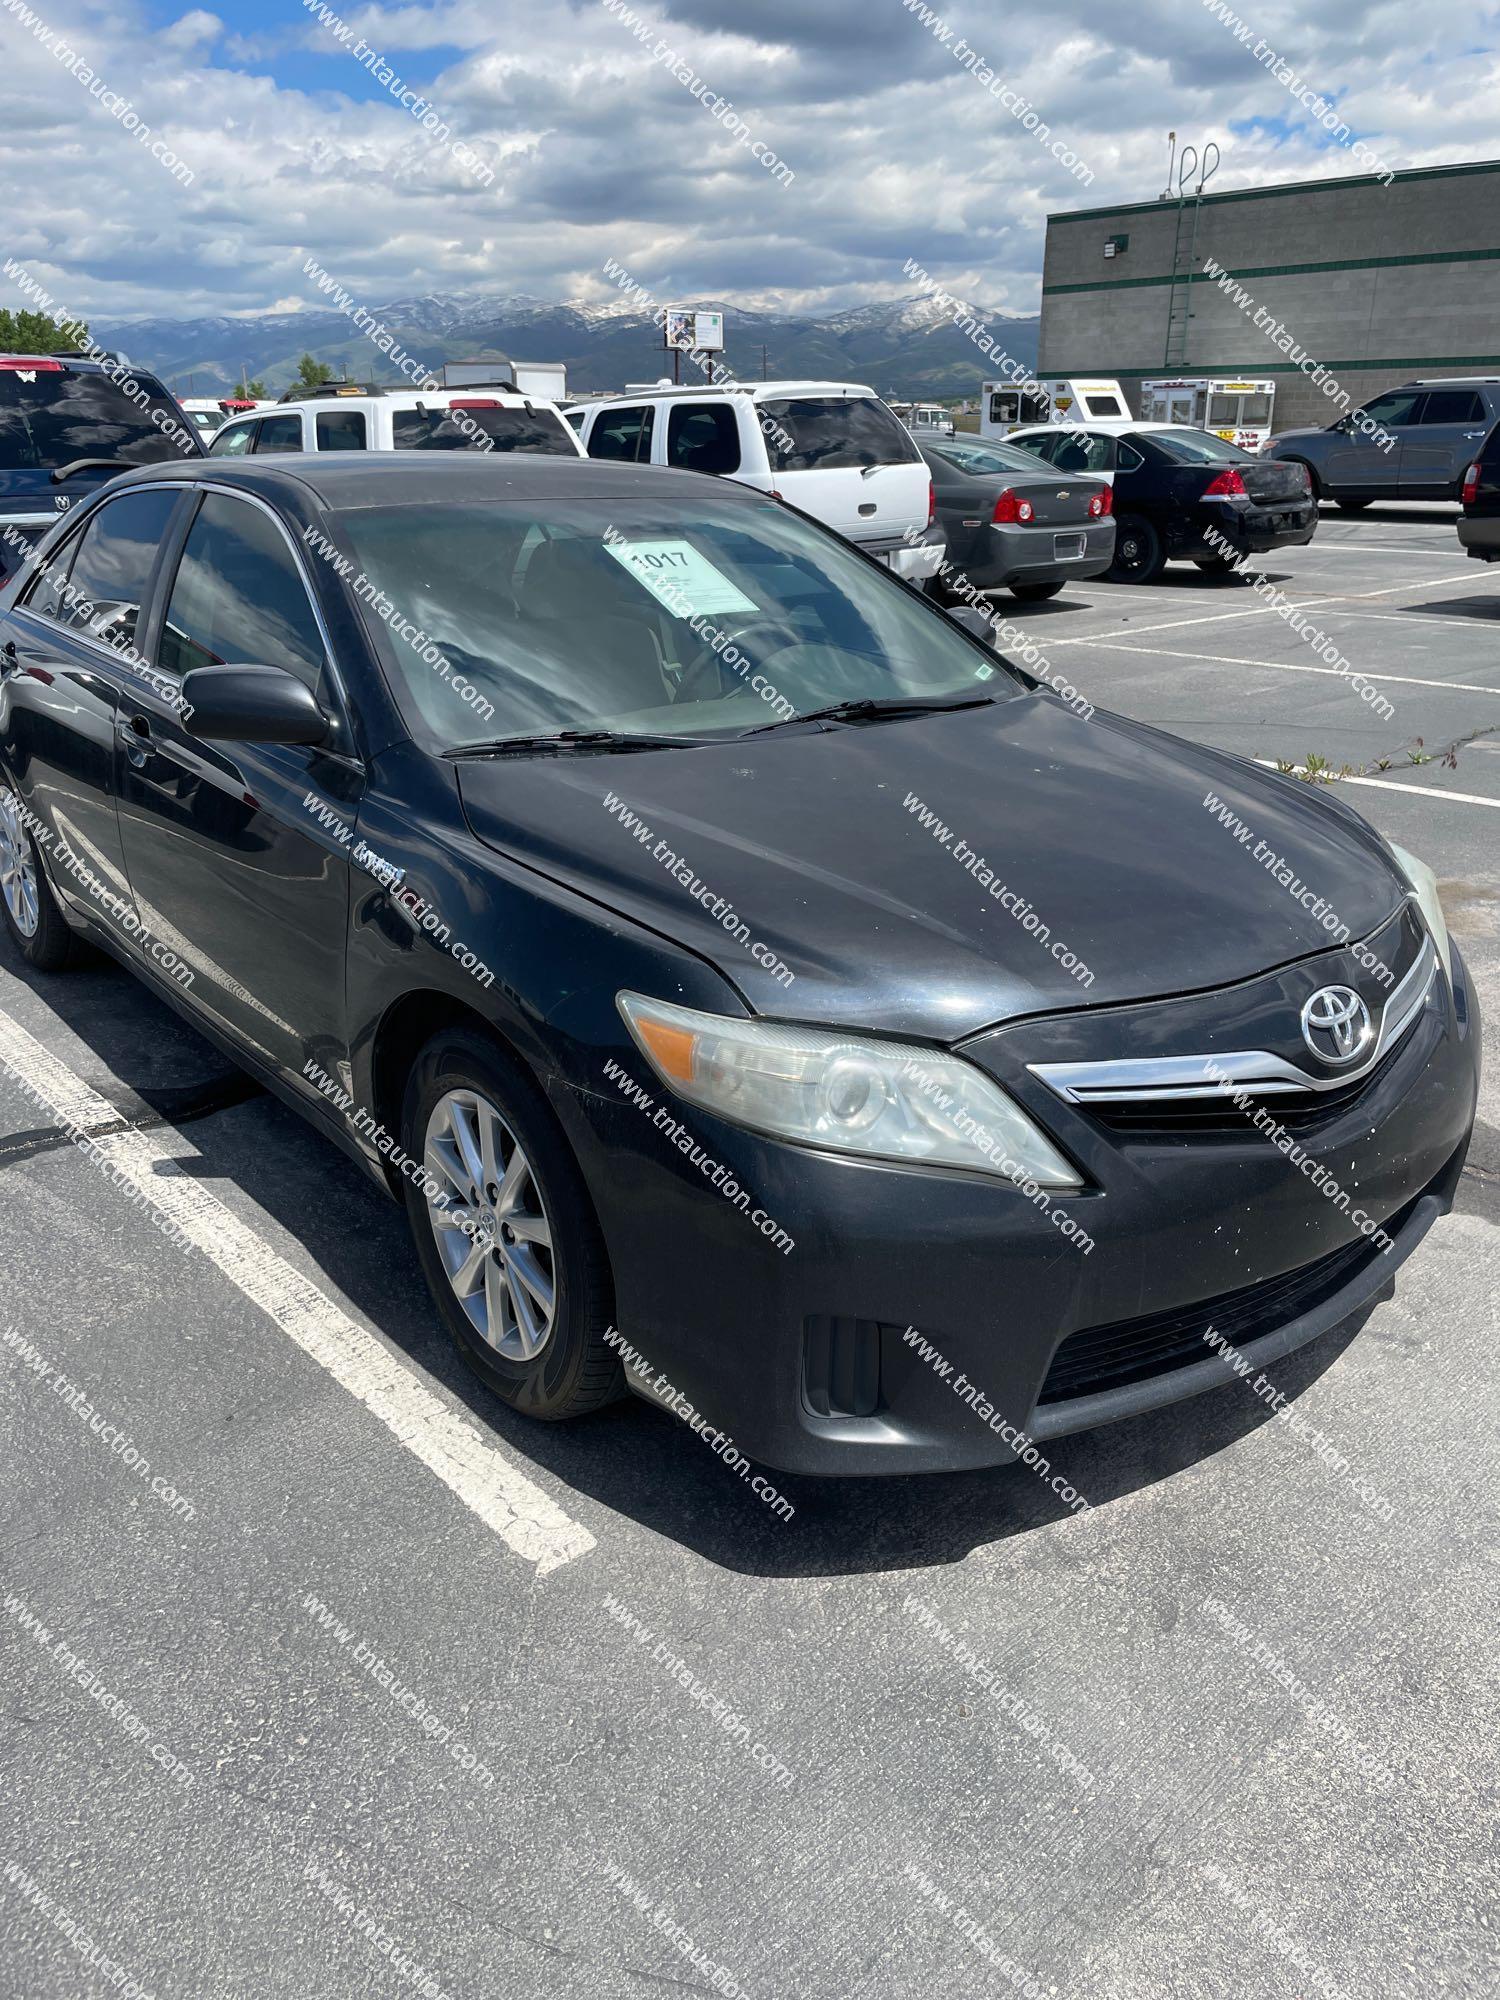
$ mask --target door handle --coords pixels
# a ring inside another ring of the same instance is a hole
[[[134,768],[143,768],[152,745],[152,738],[149,720],[143,715],[135,714],[128,717],[121,715],[117,717],[116,732],[127,757]]]

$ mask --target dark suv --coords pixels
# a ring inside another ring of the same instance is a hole
[[[102,361],[79,354],[33,355],[0,352],[0,581],[14,573],[53,521],[121,469],[203,455],[192,424],[156,377],[106,356]]]
[[[1298,462],[1308,470],[1315,494],[1355,511],[1378,499],[1459,500],[1463,479],[1481,441],[1500,418],[1500,377],[1419,380],[1385,392],[1326,428],[1284,432],[1268,440],[1262,456]]]
[[[1500,425],[1496,425],[1465,471],[1461,494],[1464,512],[1458,524],[1458,538],[1470,557],[1487,562],[1500,561]]]

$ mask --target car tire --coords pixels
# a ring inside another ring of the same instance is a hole
[[[1161,573],[1166,561],[1159,535],[1152,525],[1141,517],[1126,515],[1117,519],[1115,558],[1105,577],[1111,581],[1135,584],[1151,583]]]
[[[1063,581],[1045,582],[1046,583],[1013,584],[1008,587],[1014,597],[1022,601],[1041,601],[1059,594],[1064,588]]]
[[[615,1401],[625,1386],[619,1357],[603,1336],[612,1324],[614,1297],[608,1258],[594,1208],[571,1150],[537,1086],[499,1043],[476,1031],[455,1028],[440,1032],[421,1049],[407,1081],[400,1128],[405,1152],[449,1199],[446,1206],[404,1174],[404,1195],[417,1253],[433,1297],[465,1363],[510,1406],[531,1418],[561,1422]],[[491,1168],[492,1181],[457,1183],[466,1157]]]
[[[10,939],[26,961],[36,969],[48,973],[64,971],[88,958],[88,948],[69,927],[45,874],[37,844],[22,815],[21,801],[12,790],[0,787],[0,910]]]
[[[1347,496],[1338,496],[1335,503],[1339,509],[1345,511],[1361,511],[1372,504],[1372,499],[1367,497]]]
[[[1218,573],[1227,574],[1238,568],[1246,558],[1239,552],[1231,555],[1221,553],[1210,556],[1193,559],[1195,566],[1207,573]]]
[[[945,607],[956,600],[956,594],[944,578],[934,574],[926,580],[922,587],[924,593],[932,602],[941,607]]]

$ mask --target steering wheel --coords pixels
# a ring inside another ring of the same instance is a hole
[[[705,699],[723,699],[727,695],[721,671],[722,661],[707,639],[700,639],[699,649],[683,668],[672,699],[674,704]],[[762,671],[767,661],[786,651],[809,642],[783,621],[765,614],[749,621],[735,634],[732,644],[742,650],[742,642],[753,635],[764,634],[773,642],[756,667]],[[730,671],[739,687],[747,686],[731,667]],[[709,685],[710,672],[714,683]]]

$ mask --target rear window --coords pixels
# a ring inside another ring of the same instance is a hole
[[[1116,395],[1110,393],[1085,395],[1082,399],[1085,415],[1095,418],[1124,418],[1129,414]]]
[[[451,410],[432,408],[393,411],[393,443],[397,450],[493,450],[578,456],[573,436],[558,416],[550,410],[529,410],[493,405],[467,406]]]
[[[892,412],[877,397],[811,397],[770,400],[759,403],[757,413],[763,417],[772,471],[824,470],[922,462],[916,444]]]
[[[1160,456],[1178,464],[1223,463],[1249,463],[1253,456],[1230,442],[1201,431],[1184,430],[1167,432],[1151,432],[1140,441]]]
[[[1037,471],[1041,462],[1034,451],[1011,445],[986,444],[982,445],[954,441],[928,447],[932,455],[966,473],[977,475],[996,474],[1009,471],[1020,472]]]
[[[40,370],[31,376],[11,368],[0,369],[0,470],[54,469],[80,458],[114,458],[134,466],[199,456],[197,438],[182,411],[151,376],[128,373],[119,384],[103,373],[77,371],[64,364],[61,370]],[[129,394],[124,383],[137,385]]]

